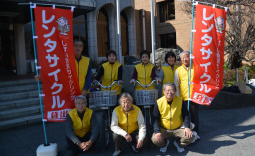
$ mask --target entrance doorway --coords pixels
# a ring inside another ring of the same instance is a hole
[[[121,13],[121,33],[122,49],[122,56],[129,56],[129,44],[128,29],[128,19],[126,14],[123,10]]]
[[[109,20],[108,15],[105,9],[103,8],[99,10],[99,13],[97,23],[97,35],[98,51],[98,55],[99,57],[103,57],[106,56],[106,51],[110,49],[109,34]]]
[[[17,71],[16,70],[16,61],[15,54],[14,39],[13,30],[1,30],[0,28],[0,75],[16,75]]]

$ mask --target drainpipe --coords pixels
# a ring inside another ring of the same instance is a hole
[[[143,37],[144,43],[143,41],[144,45],[144,50],[146,50],[146,33],[145,20],[145,11],[146,10],[142,9],[142,13],[143,23]]]

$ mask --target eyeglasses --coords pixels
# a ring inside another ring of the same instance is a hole
[[[85,103],[77,103],[74,105],[81,106],[85,106],[87,104]]]
[[[82,45],[78,46],[79,45],[74,45],[75,48],[83,48],[83,46]]]

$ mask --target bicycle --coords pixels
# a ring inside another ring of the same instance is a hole
[[[105,91],[97,91],[93,92],[93,96],[94,100],[96,106],[101,107],[102,111],[103,109],[102,120],[102,131],[103,143],[106,149],[108,148],[109,144],[110,133],[111,117],[111,106],[115,106],[117,101],[117,91],[108,90],[117,82],[119,87],[119,81],[115,81],[109,86],[104,86],[99,82],[96,79],[94,82],[99,84],[101,87],[105,89]]]
[[[137,83],[141,86],[147,90],[136,90],[135,93],[135,97],[136,105],[141,105],[143,109],[143,111],[146,127],[146,134],[148,137],[149,139],[151,136],[152,122],[151,111],[151,106],[156,104],[156,102],[158,98],[158,91],[157,89],[153,89],[149,90],[146,88],[150,87],[155,81],[158,85],[158,80],[154,80],[148,85],[142,85],[139,81],[135,80],[133,81],[135,86],[136,82]],[[149,140],[148,146],[150,149],[151,144]]]

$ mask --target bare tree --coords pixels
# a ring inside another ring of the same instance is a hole
[[[232,69],[235,68],[240,68],[242,61],[250,62],[251,64],[255,62],[255,5],[255,0],[198,0],[204,2],[221,5],[222,6],[228,7],[227,18],[227,22],[225,42],[225,55],[227,55],[227,61],[226,61],[228,68]],[[193,13],[192,12],[192,3],[188,2],[182,2],[182,10],[189,14]]]

